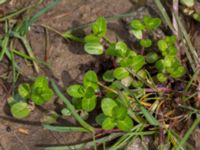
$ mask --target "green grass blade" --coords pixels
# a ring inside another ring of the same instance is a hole
[[[181,21],[179,16],[175,14],[176,19],[181,31],[183,32],[180,32],[184,35],[183,36],[185,39],[190,51],[191,55],[192,59],[193,58],[196,65],[197,67],[200,63],[197,52],[193,46],[191,41],[190,40],[190,39],[184,26],[183,27],[183,23]]]
[[[35,61],[44,65],[49,68],[51,68],[50,64],[49,64],[44,61],[33,58],[29,56],[24,53],[14,49],[11,51],[16,55],[20,56],[21,58],[26,59],[30,61]]]
[[[154,0],[154,1],[156,5],[160,11],[165,21],[171,30],[174,31],[174,28],[170,19],[170,18],[167,13],[165,9],[160,0]]]
[[[33,53],[32,47],[31,47],[29,42],[25,36],[21,36],[17,33],[16,32],[12,32],[11,35],[21,40],[21,41],[24,45],[29,56],[35,60],[37,60]],[[35,69],[38,74],[39,72],[39,66],[38,65],[34,60],[33,63]]]
[[[0,16],[0,22],[2,22],[6,20],[11,19],[11,18],[16,16],[24,12],[34,6],[28,6],[30,7],[26,7],[16,11],[4,16]]]
[[[135,99],[135,100],[142,112],[147,121],[152,125],[157,126],[159,125],[159,123],[149,111],[144,107],[142,106],[144,105],[141,105],[138,98],[133,94],[130,95]]]
[[[28,26],[30,26],[35,22],[44,14],[57,5],[61,0],[52,0],[52,2],[48,3],[45,7],[35,14],[30,20],[28,24]]]
[[[67,146],[61,146],[51,147],[47,147],[46,150],[80,150],[93,147],[94,146],[94,142],[93,141],[89,141],[91,142],[88,142],[80,144],[73,145]],[[96,140],[96,143],[101,144],[106,143],[104,142],[108,142],[124,134],[122,133],[115,133],[111,134],[107,136]]]
[[[9,41],[9,37],[10,36],[6,35],[3,40],[1,44],[2,44],[2,49],[0,55],[0,60],[1,62],[3,58],[5,53],[7,53],[5,52],[9,50],[7,49]]]
[[[70,127],[58,126],[48,125],[44,124],[43,127],[49,130],[59,132],[71,132],[69,133],[74,132],[90,132],[84,128],[80,127]]]
[[[62,35],[64,38],[70,39],[74,41],[75,41],[79,42],[84,43],[84,40],[78,37],[73,35],[72,33],[66,32]]]
[[[74,107],[66,97],[62,94],[58,88],[58,87],[55,82],[55,81],[51,79],[52,86],[55,92],[58,96],[67,106],[67,107],[70,111],[75,119],[86,129],[94,133],[95,133],[95,129],[81,118],[80,116],[76,111]]]

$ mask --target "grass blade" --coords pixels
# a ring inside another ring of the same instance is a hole
[[[159,124],[159,123],[149,111],[142,105],[141,104],[139,101],[139,99],[133,94],[130,95],[135,99],[135,100],[142,112],[146,119],[151,125],[158,126]]]
[[[5,52],[9,50],[7,49],[9,41],[9,37],[10,36],[6,35],[5,36],[1,44],[2,44],[2,49],[0,55],[0,60],[1,62],[3,58],[5,53],[7,53]]]
[[[180,19],[180,17],[175,14],[176,19],[179,26],[182,34],[185,39],[190,51],[191,55],[192,59],[193,58],[196,65],[197,67],[200,63],[200,62],[198,58],[198,55],[195,49],[192,44],[192,42],[191,42],[186,30],[184,26],[183,25],[183,24]]]
[[[30,7],[26,7],[16,11],[4,16],[0,16],[0,22],[6,21],[7,20],[22,13],[31,8],[32,7],[34,6],[28,6]]]
[[[35,60],[37,60],[33,53],[32,49],[27,39],[25,38],[27,37],[21,36],[17,33],[16,32],[12,32],[11,35],[13,35],[15,37],[20,39],[24,45],[26,49],[29,56]],[[33,63],[35,69],[38,74],[39,72],[39,66],[38,65],[34,60]]]
[[[51,9],[57,5],[61,0],[52,0],[52,2],[47,4],[47,5],[33,16],[30,20],[28,24],[28,26],[30,26],[39,19],[42,15],[46,13]]]
[[[174,31],[174,28],[170,19],[170,18],[167,13],[160,0],[154,0],[154,1],[161,13],[165,21],[171,30]]]
[[[59,132],[88,132],[88,130],[84,129],[86,128],[78,127],[70,127],[58,126],[48,125],[44,124],[43,127],[49,130]]]
[[[94,146],[94,142],[92,141],[88,142],[85,143],[79,144],[68,146],[61,146],[51,147],[47,147],[46,150],[80,150],[85,148],[89,148],[93,146]],[[96,140],[96,143],[100,144],[111,141],[112,140],[124,134],[122,133],[112,133],[114,134],[110,134],[110,135]]]

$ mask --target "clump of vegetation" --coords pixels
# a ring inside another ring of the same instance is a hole
[[[141,19],[136,19],[132,20],[129,26],[131,35],[137,39],[137,49],[130,48],[130,44],[122,40],[112,41],[107,37],[107,20],[103,17],[99,17],[95,22],[91,24],[91,32],[82,39],[69,32],[64,33],[60,33],[54,29],[44,26],[47,29],[53,31],[66,38],[80,42],[84,45],[84,50],[87,54],[99,56],[103,56],[110,61],[104,72],[100,74],[93,70],[89,70],[84,74],[82,82],[70,85],[65,89],[65,94],[61,92],[53,79],[50,79],[51,87],[47,76],[39,76],[31,83],[23,83],[19,85],[13,95],[8,101],[12,116],[18,119],[22,119],[28,117],[35,106],[42,106],[53,98],[54,92],[65,105],[58,113],[50,110],[50,115],[43,119],[43,123],[44,127],[52,131],[65,132],[84,132],[91,133],[94,140],[86,143],[69,146],[51,147],[48,149],[79,149],[93,147],[97,150],[97,145],[102,145],[105,150],[106,143],[113,140],[112,145],[107,145],[112,150],[123,148],[133,139],[137,137],[152,136],[158,143],[160,149],[195,149],[187,141],[194,128],[200,123],[199,110],[193,107],[193,100],[195,96],[199,94],[195,91],[199,85],[199,81],[194,80],[198,74],[199,59],[179,18],[175,13],[173,14],[176,21],[173,25],[159,0],[154,0],[162,15],[172,32],[161,39],[155,39],[153,35],[159,29],[162,24],[160,18],[145,16]],[[26,17],[18,24],[12,26],[8,25],[7,16],[0,19],[0,21],[5,21],[5,36],[0,37],[0,62],[5,57],[9,60],[12,65],[13,77],[13,85],[14,89],[17,80],[20,69],[15,60],[14,54],[32,62],[35,70],[39,72],[39,64],[48,65],[44,62],[37,59],[33,54],[30,44],[27,39],[26,35],[29,28],[41,16],[56,5],[61,0],[55,0],[50,3],[32,17]],[[51,125],[50,124],[56,123],[56,118],[67,116],[74,117],[81,127],[74,126],[70,127]],[[197,118],[183,137],[180,137],[173,124],[178,124],[188,120],[193,120]],[[17,39],[22,42],[28,55],[14,49],[10,50],[8,47],[12,47],[12,39]],[[21,13],[28,9],[32,10],[43,1],[39,1],[37,4],[11,14],[11,17]],[[180,3],[189,8],[194,6],[194,0],[187,1],[181,0]],[[199,14],[193,11],[190,15],[199,22]],[[176,27],[178,25],[182,31],[179,37]],[[183,45],[184,52],[180,53],[180,45]],[[92,122],[87,122],[87,118],[91,118]],[[65,95],[66,94],[72,99],[69,100]],[[187,57],[187,60],[182,60],[183,57]],[[6,2],[3,0],[0,4]],[[177,43],[182,40],[182,43]]]
[[[9,103],[11,107],[11,112],[14,117],[20,119],[27,117],[30,113],[32,109],[31,108],[28,103],[30,103],[30,101],[34,104],[38,105],[42,105],[51,100],[54,94],[51,88],[49,87],[47,78],[44,76],[40,76],[36,78],[34,83],[32,85],[28,83],[24,83],[20,84],[18,88],[18,92],[13,99],[11,97]]]
[[[84,48],[87,53],[94,55],[98,55],[105,54],[111,57],[113,57],[117,64],[117,67],[113,67],[113,69],[106,71],[101,78],[105,81],[104,85],[98,81],[96,73],[93,71],[88,71],[85,75],[83,81],[83,85],[71,85],[67,90],[68,94],[73,97],[73,101],[76,107],[77,108],[89,112],[95,109],[97,96],[95,95],[100,92],[104,96],[97,98],[100,99],[102,112],[96,117],[96,121],[103,129],[108,130],[112,129],[116,127],[124,131],[130,131],[133,127],[133,121],[131,118],[131,114],[128,114],[128,108],[132,113],[131,107],[130,107],[135,98],[139,99],[145,95],[145,86],[149,86],[155,89],[157,89],[155,82],[148,71],[144,66],[150,65],[156,69],[157,69],[157,73],[156,77],[159,82],[166,82],[170,78],[180,78],[186,73],[185,69],[176,56],[177,52],[175,45],[176,40],[175,36],[168,36],[164,39],[157,41],[158,48],[157,52],[155,51],[148,52],[145,56],[137,53],[129,48],[126,43],[122,41],[110,42],[106,37],[107,24],[105,18],[101,17],[96,20],[92,26],[92,33],[88,35],[84,38],[85,44]],[[138,20],[134,20],[131,22],[132,32],[140,41],[141,48],[149,48],[153,45],[153,41],[148,38],[143,38],[143,33],[147,34],[149,32],[158,28],[161,23],[160,18],[152,18],[148,16],[144,16],[143,21]],[[108,49],[101,42],[102,40],[106,40]],[[135,89],[140,90],[137,92],[131,92]],[[99,84],[103,88],[103,92],[99,87]]]

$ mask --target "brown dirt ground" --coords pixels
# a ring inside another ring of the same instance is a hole
[[[133,5],[127,0],[62,0],[57,6],[42,17],[31,29],[29,38],[34,51],[35,55],[41,59],[44,59],[45,49],[45,33],[43,28],[38,25],[43,24],[53,27],[61,32],[67,31],[69,29],[95,20],[99,16],[110,16],[120,14],[128,11]],[[44,148],[37,147],[37,145],[62,144],[69,144],[76,143],[88,138],[88,136],[82,134],[60,133],[51,132],[42,128],[39,122],[41,118],[41,110],[36,109],[25,122],[16,122],[16,120],[8,119],[10,118],[3,109],[6,99],[3,88],[0,88],[0,98],[4,103],[0,103],[0,150],[39,150]],[[58,83],[61,87],[65,87],[75,80],[80,79],[82,74],[90,67],[95,67],[101,64],[101,61],[96,60],[96,58],[84,53],[81,45],[71,41],[64,40],[54,33],[50,32],[49,33],[48,62],[52,67],[51,71],[45,69],[41,71],[41,73],[57,79]],[[27,6],[31,3],[34,3],[34,0],[11,0],[6,4],[0,7],[0,9],[6,12],[10,12],[16,8],[20,8],[23,6]],[[29,66],[23,61],[19,59],[19,63],[24,75],[24,77],[29,76],[29,77],[38,75],[32,70],[31,66]],[[44,106],[45,109],[53,109],[52,101]],[[5,64],[0,64],[2,72],[9,68]],[[29,133],[27,134],[20,132],[21,128],[25,129]],[[18,49],[22,49],[22,47],[16,42]],[[49,2],[51,0],[47,0],[45,3]],[[80,33],[85,31],[79,31]],[[6,121],[4,117],[7,117]]]

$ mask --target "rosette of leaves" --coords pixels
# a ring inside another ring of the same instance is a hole
[[[155,65],[155,66],[159,72],[157,75],[157,79],[161,82],[165,82],[167,79],[167,75],[168,75],[174,78],[179,78],[183,76],[186,72],[185,68],[182,65],[176,55],[177,55],[177,49],[175,45],[176,39],[177,38],[173,35],[171,36],[166,36],[166,38],[161,40],[159,40],[157,44],[160,51],[163,57],[163,58],[157,61]]]
[[[132,26],[131,32],[136,38],[140,40],[139,44],[144,48],[148,48],[152,46],[152,40],[147,38],[142,35],[146,34],[149,31],[157,29],[160,25],[161,24],[161,20],[158,18],[153,18],[148,16],[144,16],[143,19],[143,20],[136,19],[131,22],[131,28]]]
[[[105,97],[107,98],[103,98],[101,102],[101,108],[103,112],[104,113],[99,114],[96,118],[96,122],[100,125],[101,125],[103,129],[108,130],[110,130],[116,127],[121,130],[124,131],[129,131],[131,130],[133,126],[133,122],[131,118],[129,116],[127,112],[127,108],[122,105],[118,104],[115,100]]]
[[[87,112],[90,112],[95,109],[96,105],[97,98],[96,93],[97,92],[99,91],[98,80],[96,73],[93,71],[89,70],[89,71],[85,73],[83,80],[83,84],[75,84],[71,85],[67,88],[67,92],[73,99],[72,101],[75,106],[77,109],[81,109]]]
[[[134,85],[135,87],[139,87],[138,84],[139,86],[138,82],[142,88],[143,84],[140,80],[134,79],[128,70],[131,70],[135,72],[135,73],[139,73],[142,69],[146,63],[145,61],[145,57],[142,55],[137,54],[137,53],[130,49],[128,47],[125,42],[119,41],[120,42],[112,43],[106,51],[106,54],[110,56],[115,57],[117,64],[118,62],[118,67],[114,68],[113,70],[109,70],[104,73],[103,78],[106,82],[112,82],[115,80],[120,80],[123,85],[127,87],[131,86],[129,85]]]
[[[87,35],[84,39],[85,44],[84,45],[84,49],[88,54],[95,55],[99,55],[103,54],[104,50],[104,48],[100,41],[106,34],[107,28],[107,23],[105,18],[103,17],[99,17],[92,25],[92,34]]]
[[[18,102],[14,100],[11,104],[11,112],[14,117],[19,119],[27,117],[30,114],[31,110],[27,102],[30,100],[35,104],[38,105],[42,105],[47,102],[52,98],[54,94],[50,87],[49,87],[47,78],[44,76],[38,76],[35,81],[32,85],[28,83],[24,83],[20,84],[18,88],[18,93],[20,97]]]

